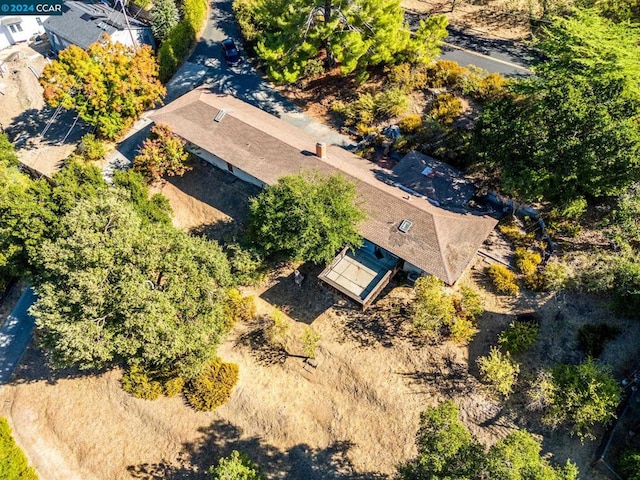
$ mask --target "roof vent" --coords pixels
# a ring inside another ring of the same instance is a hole
[[[399,231],[406,234],[410,230],[413,225],[413,222],[409,220],[405,219],[399,224],[398,229]]]
[[[221,122],[222,118],[223,119],[227,112],[225,109],[220,109],[214,118],[214,121],[217,122]]]

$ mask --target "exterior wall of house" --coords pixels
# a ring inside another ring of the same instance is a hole
[[[16,43],[29,40],[36,35],[44,33],[44,29],[42,23],[48,18],[48,14],[41,16],[27,16],[5,17],[0,17],[0,50]]]
[[[255,177],[243,171],[214,155],[209,152],[203,150],[192,144],[186,144],[185,149],[202,159],[222,170],[227,171],[231,173],[238,178],[246,182],[257,186],[264,189],[267,185],[263,182]]]
[[[146,28],[144,29],[132,29],[131,33],[127,30],[117,31],[112,34],[111,35],[112,40],[133,48],[132,34],[137,46],[145,44],[152,46],[155,51],[155,44],[150,28]]]
[[[418,275],[420,275],[424,273],[424,271],[418,267],[406,261],[405,260],[403,265],[402,270],[407,273],[414,273]]]

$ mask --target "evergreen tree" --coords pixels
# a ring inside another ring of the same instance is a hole
[[[171,30],[180,20],[179,12],[177,8],[174,0],[156,0],[151,14],[151,26],[154,36],[157,40],[164,41]]]

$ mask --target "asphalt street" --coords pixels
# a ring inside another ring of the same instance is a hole
[[[0,387],[4,384],[8,383],[24,352],[31,339],[31,334],[34,327],[35,320],[28,312],[29,307],[35,302],[35,296],[31,288],[27,288],[18,301],[12,312],[7,318],[0,330]]]

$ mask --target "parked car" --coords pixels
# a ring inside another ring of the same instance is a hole
[[[227,38],[221,42],[223,52],[227,65],[231,67],[235,67],[239,65],[242,61],[241,57],[235,43],[233,39]]]

